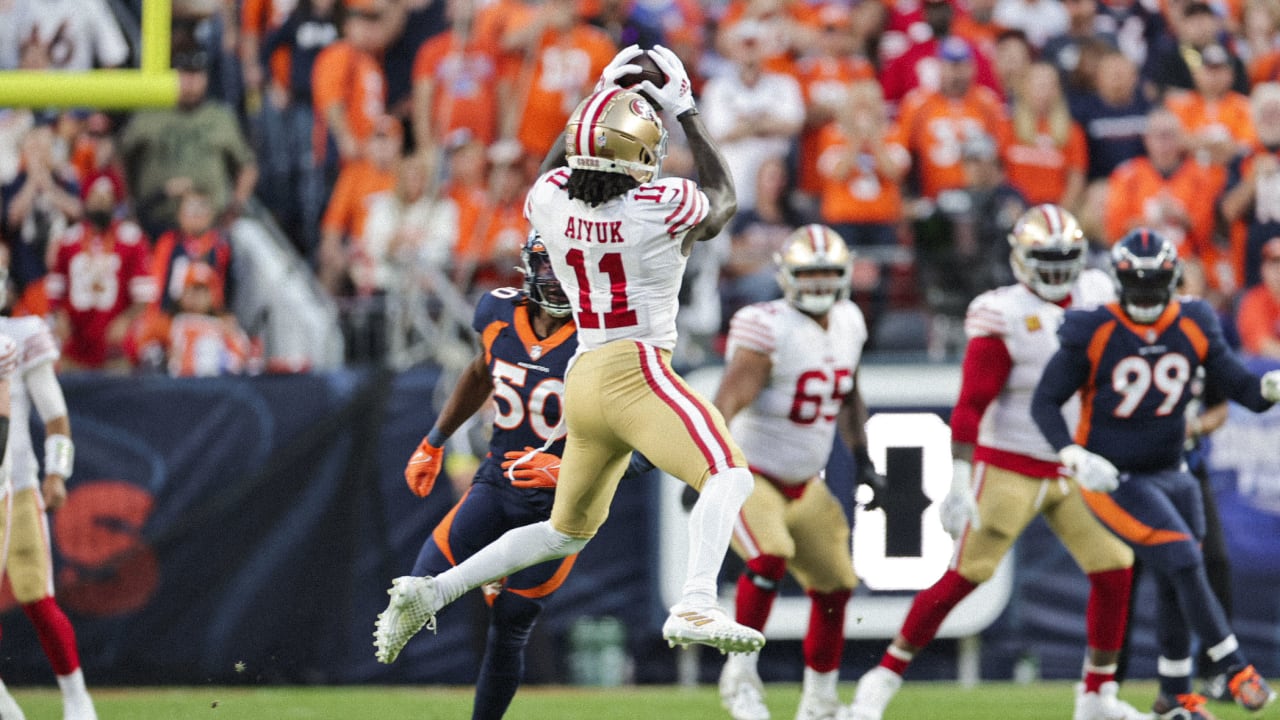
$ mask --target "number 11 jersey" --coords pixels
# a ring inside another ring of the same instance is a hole
[[[556,274],[573,307],[581,353],[617,340],[636,340],[668,351],[674,348],[677,336],[676,323],[678,295],[687,259],[682,250],[684,236],[708,215],[709,201],[694,182],[679,178],[666,178],[641,185],[596,207],[568,197],[569,168],[558,168],[540,176],[526,196],[525,215],[542,236]]]

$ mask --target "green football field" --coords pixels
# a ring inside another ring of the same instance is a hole
[[[470,717],[471,689],[452,687],[277,687],[257,688],[212,686],[188,688],[95,688],[93,692],[101,720],[399,720],[465,720]],[[536,686],[521,690],[507,716],[510,720],[596,720],[607,718],[646,720],[712,720],[729,717],[719,706],[716,690],[708,685],[691,690],[664,685],[609,689]],[[1070,720],[1073,694],[1070,682],[1048,682],[1023,685],[990,682],[974,688],[962,688],[953,683],[908,682],[888,710],[885,720]],[[61,720],[61,703],[54,689],[18,687],[11,689],[30,720]],[[767,700],[776,720],[792,720],[800,691],[797,684],[774,684],[767,687]],[[1280,703],[1259,714],[1250,714],[1235,706],[1211,703],[1210,708],[1220,720],[1280,718]],[[1145,710],[1154,694],[1154,682],[1127,683],[1121,696]],[[841,698],[848,700],[852,696],[853,682],[841,683]]]

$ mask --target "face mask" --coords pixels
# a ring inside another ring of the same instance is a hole
[[[110,225],[113,215],[110,210],[89,210],[85,213],[87,221],[100,230],[104,230]]]

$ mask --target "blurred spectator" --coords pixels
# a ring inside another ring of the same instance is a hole
[[[472,244],[467,252],[476,264],[459,268],[462,285],[474,298],[494,288],[504,286],[520,286],[521,276],[515,268],[519,265],[520,252],[530,227],[524,216],[524,200],[529,181],[514,145],[500,144],[490,149],[484,201],[476,225],[472,230]]]
[[[527,166],[536,169],[562,131],[572,111],[594,85],[603,69],[614,56],[616,48],[607,34],[589,24],[576,13],[576,0],[547,0],[540,6],[523,8],[510,20],[502,40],[504,48],[519,55],[504,71],[504,90],[499,109],[502,114],[499,137],[517,139],[525,149]]]
[[[62,342],[62,368],[67,369],[96,369],[122,371],[128,368],[125,345],[131,325],[147,305],[157,298],[157,288],[150,271],[148,242],[139,227],[132,222],[112,219],[117,198],[110,182],[97,182],[89,190],[85,205],[85,219],[68,230],[60,240],[46,283],[55,332]]]
[[[1244,19],[1242,57],[1246,62],[1250,84],[1254,86],[1264,82],[1280,82],[1280,8],[1280,4],[1269,0],[1249,0],[1246,6]]]
[[[1238,158],[1229,165],[1226,189],[1220,200],[1220,214],[1231,226],[1232,264],[1239,287],[1252,287],[1260,282],[1261,250],[1264,243],[1280,235],[1280,84],[1268,82],[1255,87],[1251,96],[1251,114],[1258,137],[1258,145],[1247,154]]]
[[[386,81],[386,107],[388,113],[402,120],[411,118],[416,54],[424,43],[448,29],[449,23],[446,17],[446,3],[439,0],[396,0],[383,6],[382,31],[387,42],[381,57]]]
[[[1095,25],[1099,31],[1114,36],[1121,52],[1139,67],[1144,67],[1150,47],[1154,46],[1159,38],[1169,30],[1157,3],[1150,0],[1100,0],[1096,6],[1097,14]]]
[[[1241,353],[1280,360],[1280,235],[1267,241],[1261,248],[1261,283],[1245,292],[1239,303],[1236,315],[1236,324],[1241,342]]]
[[[951,33],[969,40],[981,54],[989,58],[994,56],[996,40],[1002,31],[1007,29],[995,19],[995,10],[998,0],[969,0],[965,12],[959,14],[952,20]]]
[[[396,186],[391,192],[373,195],[363,234],[363,251],[352,268],[352,275],[357,295],[368,295],[385,292],[394,284],[397,267],[412,278],[415,267],[428,266],[444,271],[449,265],[458,234],[458,208],[450,198],[440,196],[434,184],[437,173],[428,155],[419,153],[400,162]]]
[[[616,47],[621,48],[635,44],[643,48],[649,48],[657,44],[665,44],[662,31],[662,17],[645,3],[634,0],[585,0],[582,4],[582,13],[590,24],[604,31]]]
[[[1035,52],[1024,32],[1018,29],[1002,30],[996,39],[993,61],[994,71],[1006,105],[1011,105],[1020,89],[1024,86],[1027,72],[1035,56]]]
[[[1231,90],[1232,70],[1229,53],[1221,45],[1210,44],[1200,52],[1201,62],[1192,72],[1195,88],[1190,91],[1169,92],[1164,103],[1179,119],[1187,133],[1190,149],[1204,162],[1225,164],[1255,144],[1256,135],[1250,115],[1249,97]]]
[[[450,198],[456,207],[458,216],[458,237],[454,252],[453,282],[464,289],[469,287],[476,268],[482,261],[487,251],[488,239],[481,235],[481,220],[488,202],[488,156],[490,152],[485,145],[473,138],[462,138],[459,143],[449,149],[447,180],[442,194]],[[495,144],[492,153],[496,155],[518,155],[521,149],[513,140]]]
[[[179,201],[189,190],[198,189],[207,193],[218,214],[237,215],[251,196],[258,176],[256,160],[231,109],[224,103],[207,98],[207,56],[202,50],[175,55],[174,61],[179,77],[178,106],[172,109],[138,111],[124,129],[119,143],[139,222],[150,237],[155,237],[174,226]]]
[[[942,73],[939,58],[939,49],[942,39],[951,35],[954,16],[956,11],[952,0],[924,0],[923,10],[927,34],[923,39],[913,42],[899,55],[881,65],[880,79],[886,99],[894,107],[912,90],[918,87],[931,91],[938,89]],[[969,48],[970,61],[975,66],[975,83],[989,88],[998,95],[1002,92],[1002,86],[996,76],[991,60],[985,53],[974,47],[969,39],[957,38]],[[953,48],[958,46],[953,42]]]
[[[342,169],[322,220],[317,272],[322,285],[334,296],[351,294],[354,289],[350,275],[353,260],[363,252],[359,246],[372,197],[395,187],[397,170],[403,143],[403,128],[395,118],[385,115],[376,121],[363,158],[347,163]]]
[[[117,149],[116,141],[112,132],[113,122],[109,116],[101,112],[94,112],[87,117],[80,131],[74,139],[71,151],[71,164],[83,188],[89,186],[99,177],[107,177],[116,187],[121,207],[126,206],[127,188]]]
[[[1220,258],[1213,239],[1216,200],[1225,183],[1225,171],[1222,167],[1202,164],[1186,151],[1185,133],[1178,118],[1166,109],[1157,107],[1149,116],[1144,140],[1147,156],[1132,159],[1120,165],[1111,175],[1105,211],[1105,231],[1108,245],[1118,240],[1132,228],[1144,226],[1160,232],[1176,246],[1181,256],[1198,259],[1209,271],[1209,286],[1229,293],[1233,289],[1221,287],[1221,277],[1214,271]]]
[[[412,124],[416,153],[436,153],[453,139],[474,138],[487,146],[497,138],[498,112],[498,57],[495,49],[475,31],[476,0],[446,0],[446,13],[450,26],[448,30],[426,41],[417,51],[413,71],[413,101]]]
[[[303,255],[313,259],[318,242],[318,225],[325,198],[325,178],[313,140],[315,121],[313,108],[312,77],[317,57],[324,49],[339,39],[339,15],[338,0],[300,0],[291,13],[260,42],[261,56],[254,61],[259,65],[268,64],[272,70],[256,120],[263,170],[257,188],[258,195]]]
[[[715,38],[715,49],[721,57],[732,58],[735,54],[743,24],[748,24],[758,36],[760,60],[765,72],[793,73],[795,59],[809,51],[816,40],[818,22],[816,15],[820,4],[799,0],[729,0],[720,15]]]
[[[198,264],[208,267],[213,273],[210,287],[215,308],[220,311],[228,308],[234,294],[232,266],[233,258],[231,245],[222,231],[214,226],[214,209],[207,194],[192,190],[184,196],[179,207],[177,228],[162,235],[155,244],[151,271],[156,283],[158,307],[166,313],[176,312],[191,266]]]
[[[1039,62],[1032,64],[1011,108],[1010,132],[1004,155],[1006,173],[1010,184],[1020,192],[1029,204],[1054,203],[1074,212],[1079,205],[1085,185],[1085,173],[1087,166],[1087,149],[1084,133],[1071,116],[1061,89],[1058,71],[1050,63]]]
[[[216,270],[199,262],[189,265],[182,282],[178,283],[182,288],[174,313],[158,312],[151,314],[136,340],[138,355],[144,365],[165,369],[171,377],[208,377],[239,374],[247,370],[252,352],[252,345],[249,337],[238,324],[234,315],[222,311],[216,299],[218,284]]]
[[[1148,93],[1161,98],[1171,89],[1193,90],[1195,86],[1192,72],[1202,64],[1201,52],[1207,47],[1219,42],[1224,30],[1222,20],[1210,5],[1199,0],[1193,0],[1181,7],[1181,12],[1171,34],[1162,35],[1150,52],[1142,73],[1148,86]],[[1233,73],[1232,89],[1242,93],[1249,93],[1248,80],[1242,62],[1232,55],[1230,61]],[[1178,13],[1178,6],[1170,9],[1170,13]]]
[[[708,131],[718,142],[735,184],[739,211],[754,209],[756,184],[760,166],[767,158],[784,157],[802,129],[805,108],[801,87],[793,76],[765,71],[763,64],[765,55],[764,26],[753,20],[744,20],[737,24],[732,35],[732,71],[709,80],[703,89],[702,116]]]
[[[914,222],[916,262],[926,304],[935,317],[931,341],[933,357],[944,357],[949,352],[963,347],[962,323],[969,302],[982,292],[1014,281],[1009,263],[1008,233],[1029,206],[1025,198],[1005,180],[996,139],[987,134],[977,134],[966,139],[959,150],[963,164],[964,186],[943,192],[929,212]]]
[[[384,0],[348,0],[341,24],[342,38],[326,46],[315,59],[311,79],[315,127],[313,138],[317,160],[325,169],[328,177],[332,177],[339,166],[356,161],[361,157],[366,142],[374,132],[374,124],[386,111],[386,85],[382,68],[376,59],[388,43],[381,23]]]
[[[845,7],[833,4],[825,6],[819,13],[821,33],[812,53],[801,57],[795,66],[805,99],[805,120],[798,150],[797,189],[808,198],[816,199],[821,191],[822,179],[817,166],[819,136],[823,128],[834,120],[841,108],[846,107],[851,86],[859,80],[875,80],[875,69],[863,53],[865,33],[855,26],[853,13]]]
[[[820,135],[818,165],[823,178],[820,211],[821,219],[841,236],[852,250],[869,248],[897,245],[897,228],[903,217],[901,183],[910,168],[911,157],[896,129],[888,121],[879,86],[873,79],[854,84],[835,122],[825,127]]]
[[[771,157],[761,165],[757,179],[756,195],[757,201],[753,209],[737,213],[729,226],[730,248],[721,270],[720,291],[722,325],[721,332],[727,332],[729,320],[737,309],[753,303],[782,297],[776,278],[775,254],[781,250],[793,229],[813,221],[786,200],[789,181],[785,160]]]
[[[252,117],[270,93],[286,91],[290,84],[291,60],[288,47],[277,47],[270,51],[264,51],[263,45],[268,35],[279,28],[301,2],[297,0],[241,0],[239,16],[240,20],[238,37],[239,59],[243,85],[249,113]]]
[[[35,117],[31,110],[12,108],[0,108],[0,185],[7,184],[16,176],[20,168],[22,140],[34,125]]]
[[[1086,57],[1086,41],[1099,40],[1113,47],[1117,47],[1117,41],[1112,33],[1099,30],[1097,23],[1098,17],[1098,4],[1103,0],[1063,0],[1062,4],[1068,16],[1068,25],[1065,31],[1049,37],[1044,43],[1040,53],[1041,59],[1050,63],[1059,71],[1064,88],[1070,88],[1072,84],[1070,80]]]
[[[112,68],[122,66],[128,61],[130,50],[120,26],[104,0],[43,0],[39,2],[18,0],[13,18],[4,19],[13,22],[12,31],[16,36],[23,67],[28,69],[82,71],[96,68]]]
[[[22,305],[29,287],[39,294],[38,281],[46,275],[49,253],[70,223],[81,216],[82,206],[70,168],[58,165],[53,154],[53,129],[44,121],[28,130],[21,142],[19,173],[0,189],[0,233],[11,249],[11,276]],[[44,305],[39,299],[32,299],[37,308]]]
[[[1071,24],[1068,10],[1064,8],[1064,2],[1057,0],[998,0],[994,12],[995,22],[1005,28],[1021,30],[1026,36],[1031,45],[1038,50],[1043,47],[1049,38],[1065,33]]]
[[[971,48],[966,42],[957,38],[949,38],[938,46],[940,78],[937,91],[921,87],[911,93],[902,104],[899,120],[900,130],[912,157],[913,168],[920,195],[934,200],[942,190],[964,187],[965,180],[960,151],[964,142],[979,135],[1004,136],[1004,111],[999,97],[989,88],[974,84],[975,65]]]

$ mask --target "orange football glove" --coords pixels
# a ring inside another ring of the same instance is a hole
[[[429,495],[441,470],[444,450],[442,447],[434,447],[425,437],[406,465],[404,473],[407,485],[414,494],[420,497],[425,497]]]
[[[504,454],[506,459],[501,466],[512,480],[513,486],[521,488],[554,488],[558,481],[558,475],[562,459],[551,454],[535,450],[531,447],[525,447],[523,451],[510,451]],[[535,454],[517,466],[517,461],[530,453]]]

